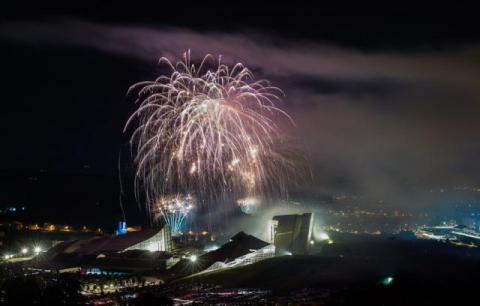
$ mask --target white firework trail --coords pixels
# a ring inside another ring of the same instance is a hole
[[[171,70],[170,74],[159,76],[156,80],[137,83],[130,88],[129,92],[137,95],[138,108],[127,121],[125,129],[135,124],[131,137],[131,142],[136,152],[135,158],[136,170],[136,189],[144,192],[147,203],[153,203],[163,196],[180,193],[184,194],[188,193],[196,195],[200,205],[213,205],[233,199],[286,193],[288,173],[295,168],[294,162],[281,153],[278,146],[282,141],[283,135],[279,127],[279,122],[294,123],[289,115],[275,105],[285,96],[279,88],[271,86],[269,82],[264,80],[255,81],[252,72],[240,63],[229,66],[209,55],[205,56],[198,67],[191,62],[190,52],[185,52],[182,60],[174,63],[163,57],[159,61]]]

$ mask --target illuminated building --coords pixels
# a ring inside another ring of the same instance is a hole
[[[480,245],[480,233],[469,227],[462,225],[445,225],[441,226],[424,227],[419,229],[414,233],[418,238],[429,239],[444,241],[457,242],[461,244],[474,245]]]
[[[166,266],[166,262],[169,257],[168,253],[172,251],[173,247],[170,231],[167,225],[165,227],[132,232],[128,232],[122,235],[110,236],[97,236],[86,239],[75,240],[61,243],[57,245],[44,254],[39,260],[32,263],[32,268],[51,271],[69,271],[73,268],[79,270],[97,268],[107,269],[115,271],[136,271],[144,269],[159,269]]]
[[[51,232],[56,230],[56,226],[54,224],[46,223],[45,223],[43,227],[43,231]]]
[[[127,229],[126,222],[124,221],[119,221],[118,225],[118,229],[115,231],[115,235],[123,235],[127,233]]]
[[[307,253],[309,248],[312,235],[313,221],[313,213],[306,213],[299,215],[282,215],[273,217],[271,224],[271,230],[270,230],[277,255],[293,254],[294,255]]]

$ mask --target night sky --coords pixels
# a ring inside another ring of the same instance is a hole
[[[124,201],[132,215],[138,210],[132,195],[132,167],[127,134],[123,133],[124,123],[135,107],[133,98],[126,96],[127,88],[135,82],[153,78],[160,73],[157,61],[162,56],[178,60],[184,51],[191,49],[193,59],[198,59],[207,53],[221,55],[224,62],[242,62],[252,69],[258,78],[267,78],[285,91],[287,97],[282,105],[296,121],[297,128],[291,131],[310,162],[313,178],[297,189],[302,195],[345,192],[364,195],[400,207],[414,207],[432,204],[425,192],[434,189],[461,186],[480,187],[480,54],[476,10],[452,3],[448,6],[431,5],[345,6],[325,5],[315,8],[295,3],[288,4],[233,2],[229,5],[204,1],[200,3],[142,4],[134,2],[123,5],[103,0],[101,5],[65,8],[18,4],[1,8],[0,35],[1,99],[0,126],[2,137],[0,156],[0,205],[27,205],[38,217],[76,223],[81,216],[88,216],[93,223],[108,224],[119,218],[119,154],[121,179],[125,188]]]

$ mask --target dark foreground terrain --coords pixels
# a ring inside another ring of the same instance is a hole
[[[286,256],[269,259],[249,266],[196,276],[182,280],[183,284],[190,283],[217,285],[226,288],[251,288],[269,290],[272,301],[283,298],[298,302],[321,302],[334,305],[447,305],[455,305],[475,299],[475,294],[480,288],[480,250],[473,248],[458,247],[441,242],[417,240],[403,237],[358,237],[345,235],[336,237],[339,242],[316,250],[318,254],[307,256]]]
[[[332,236],[334,244],[316,245],[311,256],[284,256],[268,259],[248,266],[191,276],[158,286],[139,287],[135,289],[106,293],[100,296],[82,297],[80,293],[82,280],[81,276],[34,275],[24,276],[19,273],[3,273],[1,283],[2,303],[8,305],[52,305],[61,304],[120,305],[217,304],[251,305],[255,304],[270,305],[287,303],[313,305],[465,305],[477,300],[476,294],[480,289],[480,252],[478,248],[459,247],[448,243],[420,240],[410,236],[363,236],[338,234]]]

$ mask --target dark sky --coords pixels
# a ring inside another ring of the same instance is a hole
[[[424,190],[461,186],[480,187],[480,120],[480,54],[476,12],[473,8],[451,3],[445,6],[396,4],[347,6],[330,4],[317,7],[296,3],[213,2],[154,4],[103,2],[89,5],[88,1],[79,6],[66,7],[64,3],[51,8],[42,4],[2,4],[0,25],[1,113],[2,149],[0,153],[1,189],[0,200],[4,203],[26,203],[34,207],[76,207],[79,212],[85,207],[104,206],[118,214],[118,155],[122,151],[122,172],[129,186],[130,161],[126,135],[122,132],[125,121],[134,108],[133,101],[125,96],[130,84],[153,77],[159,72],[156,63],[161,55],[177,60],[189,48],[196,59],[208,52],[222,57],[227,62],[241,61],[251,68],[259,78],[267,78],[286,92],[287,98],[284,106],[298,123],[294,132],[310,160],[314,178],[302,191],[311,192],[327,191],[366,194],[376,199],[386,199],[394,205],[422,205]]]

